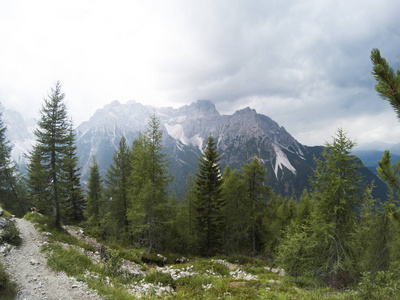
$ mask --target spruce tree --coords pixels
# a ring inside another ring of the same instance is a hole
[[[85,202],[81,185],[80,180],[81,178],[80,169],[78,166],[78,159],[76,151],[76,144],[75,146],[76,135],[72,127],[72,122],[71,120],[68,138],[64,164],[65,164],[65,203],[66,209],[65,213],[67,222],[74,224],[78,224],[79,222],[83,221],[84,203]]]
[[[35,157],[30,160],[40,161],[44,168],[42,171],[46,173],[45,178],[50,180],[48,184],[49,197],[42,200],[48,202],[48,212],[54,216],[54,222],[57,227],[61,227],[61,211],[64,200],[65,190],[65,182],[64,177],[66,165],[65,164],[65,158],[67,154],[69,137],[69,132],[70,124],[68,120],[66,104],[64,102],[65,95],[61,90],[61,85],[58,81],[44,100],[44,104],[40,111],[41,117],[38,123],[38,127],[34,132],[37,143],[34,147],[32,153],[41,157],[39,158]],[[36,172],[32,168],[31,171]]]
[[[51,198],[50,185],[51,180],[50,175],[47,171],[45,164],[43,161],[41,148],[37,145],[29,154],[28,158],[27,171],[27,177],[28,195],[30,203],[35,207],[37,211],[45,215],[49,215],[53,212],[52,206],[49,200]]]
[[[167,210],[169,195],[168,187],[172,180],[172,176],[169,173],[169,159],[167,154],[163,152],[162,138],[163,134],[160,128],[160,121],[154,114],[149,120],[147,129],[145,133],[140,135],[133,143],[131,159],[132,165],[132,170],[129,182],[130,188],[130,206],[128,216],[139,244],[147,247],[147,253],[150,253],[153,249],[158,249],[162,248],[165,228]]]
[[[126,141],[125,137],[122,137],[119,143],[119,147],[115,152],[113,158],[113,162],[107,171],[105,181],[107,198],[110,199],[110,207],[112,223],[115,228],[116,239],[126,242],[129,236],[128,206],[129,202],[128,197],[128,182],[131,172],[130,151]]]
[[[223,180],[221,175],[219,163],[220,157],[218,153],[216,144],[211,134],[210,134],[204,151],[202,157],[200,157],[198,166],[199,166],[195,181],[196,185],[196,199],[195,203],[196,217],[196,230],[200,254],[207,256],[214,255],[222,250],[224,232],[225,230],[225,220],[223,215],[223,211],[226,203],[221,192],[221,187]]]

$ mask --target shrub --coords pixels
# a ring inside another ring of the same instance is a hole
[[[16,292],[16,284],[10,281],[8,274],[6,273],[2,264],[0,262],[0,298],[6,300],[10,299],[14,299]]]
[[[118,271],[122,264],[122,259],[118,251],[111,248],[108,249],[109,258],[104,264],[105,273],[109,275],[112,275]]]
[[[387,271],[379,271],[374,277],[370,272],[366,272],[362,273],[362,277],[360,282],[358,286],[358,294],[361,299],[397,299],[400,291],[400,283],[399,279],[393,272]]]
[[[19,234],[19,231],[15,224],[11,222],[8,222],[5,226],[3,230],[2,236],[2,241],[9,244],[13,245],[18,246],[22,243],[22,240]]]

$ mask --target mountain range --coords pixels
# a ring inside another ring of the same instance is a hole
[[[237,111],[231,115],[221,115],[210,101],[199,100],[191,104],[177,109],[170,107],[158,108],[131,101],[124,104],[115,101],[97,110],[89,120],[81,124],[76,128],[77,140],[77,152],[84,182],[88,179],[91,156],[96,156],[102,176],[111,163],[113,154],[116,149],[123,135],[130,145],[141,131],[146,130],[148,117],[154,114],[160,119],[161,127],[164,133],[164,151],[170,155],[170,169],[174,176],[173,188],[179,196],[183,196],[185,189],[185,183],[190,173],[196,174],[198,161],[210,133],[217,143],[218,150],[222,157],[220,162],[222,170],[228,165],[233,169],[239,169],[256,155],[262,161],[267,169],[267,182],[277,194],[287,197],[299,198],[304,188],[308,187],[309,181],[314,165],[314,157],[320,157],[323,147],[318,145],[312,147],[303,145],[290,135],[285,129],[270,118],[248,107]],[[20,154],[34,141],[29,125],[14,131],[16,127],[13,123],[14,118],[7,117],[5,112],[5,121],[10,132],[9,138],[14,146],[13,156],[17,155],[19,164],[24,162]],[[375,197],[386,197],[386,186],[367,168],[363,168],[361,171],[368,182],[374,180],[376,188],[374,193]],[[23,126],[21,119],[18,126]]]

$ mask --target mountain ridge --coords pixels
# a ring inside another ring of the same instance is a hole
[[[175,177],[173,188],[179,196],[183,196],[185,184],[189,173],[196,174],[198,159],[201,155],[208,137],[212,134],[217,143],[218,149],[221,155],[221,168],[223,169],[228,165],[233,169],[239,169],[256,155],[262,161],[267,169],[267,184],[271,186],[276,193],[285,196],[299,198],[304,188],[308,188],[308,181],[314,167],[314,157],[320,157],[323,146],[307,146],[300,143],[283,127],[269,117],[259,113],[254,109],[247,107],[238,110],[230,115],[221,115],[211,101],[205,100],[200,100],[179,108],[165,107],[159,108],[142,104],[133,100],[124,104],[114,101],[97,110],[88,121],[82,123],[76,127],[77,141],[77,151],[84,181],[88,178],[91,157],[96,156],[103,177],[112,161],[112,157],[119,144],[120,139],[124,136],[130,145],[137,136],[146,129],[148,118],[154,113],[160,120],[160,126],[164,133],[164,148],[171,158],[171,171]],[[21,141],[11,139],[20,149]],[[369,180],[379,180],[375,175],[371,174]],[[384,185],[381,181],[379,189],[384,190]]]

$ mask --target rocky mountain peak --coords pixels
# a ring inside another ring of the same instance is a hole
[[[183,107],[179,109],[182,114],[189,115],[194,118],[215,117],[219,117],[220,115],[218,111],[216,110],[215,106],[211,101],[205,100],[197,100],[196,102],[192,103],[189,105],[183,106]]]

